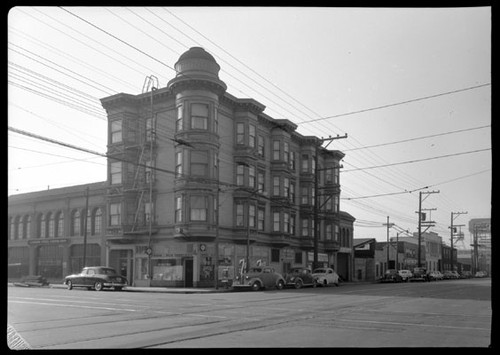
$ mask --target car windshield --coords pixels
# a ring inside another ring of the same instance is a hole
[[[313,273],[326,273],[326,269],[315,269]]]
[[[262,271],[262,269],[260,268],[251,268],[249,271],[249,272],[254,273],[261,273]]]

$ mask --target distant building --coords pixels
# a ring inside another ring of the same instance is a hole
[[[491,264],[492,260],[491,251],[491,240],[492,236],[491,231],[491,218],[478,218],[469,220],[469,231],[471,235],[472,245],[472,270],[474,273],[478,271],[486,271],[489,275],[491,272]]]
[[[376,238],[353,238],[354,260],[354,281],[375,281],[376,279],[375,260]]]
[[[108,176],[105,182],[18,195],[9,197],[9,235],[8,250],[9,278],[37,273],[56,280],[83,267],[84,220],[87,220],[86,265],[104,264],[114,267],[134,285],[205,287],[214,285],[215,276],[232,278],[246,259],[253,265],[258,261],[283,272],[294,266],[311,266],[314,259],[314,234],[317,227],[318,265],[333,266],[345,280],[351,280],[353,267],[353,216],[340,210],[340,162],[344,155],[341,151],[322,148],[320,137],[299,135],[297,125],[286,119],[275,119],[262,112],[266,106],[252,99],[231,96],[218,75],[220,68],[213,57],[201,48],[194,47],[182,54],[175,66],[177,74],[164,88],[158,88],[150,76],[150,90],[137,95],[120,93],[100,100],[108,115]],[[85,192],[88,186],[89,200],[87,213]]]

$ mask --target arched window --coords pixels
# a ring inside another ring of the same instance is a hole
[[[86,231],[87,235],[92,235],[92,211],[91,209],[87,209],[87,214],[86,227]],[[84,222],[84,229],[85,227],[85,220]]]
[[[53,238],[55,235],[55,217],[54,213],[50,213],[49,211],[46,218],[48,223],[48,229],[47,238]]]
[[[96,208],[94,211],[94,216],[93,221],[94,219],[93,231],[92,235],[100,235],[102,231],[102,211],[100,208]]]
[[[10,227],[9,234],[9,238],[12,240],[14,240],[16,235],[16,227],[15,218],[11,217],[9,219],[9,229]]]
[[[46,236],[46,217],[44,214],[40,214],[39,216],[38,235],[39,238],[45,238]]]
[[[74,236],[80,236],[81,234],[81,215],[79,210],[74,210],[72,213],[71,231],[71,235]]]
[[[22,239],[27,239],[30,237],[31,229],[31,216],[29,215],[25,215],[23,218],[23,228]]]
[[[59,237],[63,237],[64,233],[64,213],[65,212],[61,211],[56,214],[56,219],[55,217],[56,223],[56,231],[55,236],[59,238]]]
[[[19,217],[16,217],[16,221],[17,231],[16,239],[23,239],[23,221],[21,216],[17,216]]]

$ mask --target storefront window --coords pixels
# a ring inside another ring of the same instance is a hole
[[[180,258],[166,258],[164,259],[152,259],[151,262],[153,273],[153,280],[176,281],[183,280],[183,266]]]

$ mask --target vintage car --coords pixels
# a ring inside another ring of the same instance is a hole
[[[413,276],[412,272],[409,270],[404,269],[402,270],[398,270],[398,274],[402,277],[402,281],[408,282]]]
[[[127,285],[127,279],[116,272],[116,270],[110,267],[100,266],[94,266],[90,267],[86,267],[78,274],[66,276],[63,283],[66,285],[68,290],[70,290],[74,287],[85,287],[89,289],[93,289],[97,291],[101,291],[105,288],[114,288],[114,290],[120,290]]]
[[[381,282],[400,282],[403,280],[401,276],[396,269],[388,269],[384,274],[379,280]]]
[[[275,288],[279,290],[283,289],[285,285],[285,280],[280,273],[275,272],[274,268],[266,266],[260,267],[254,267],[249,270],[249,272],[237,275],[235,280],[232,285],[234,289],[240,289],[249,288],[254,291],[257,291],[264,288],[264,289]]]
[[[428,274],[428,276],[430,281],[434,281],[443,280],[444,276],[440,271],[430,271]]]
[[[298,289],[304,286],[309,286],[316,287],[317,283],[316,279],[314,278],[312,273],[310,269],[301,267],[293,268],[285,275],[285,282],[286,286],[292,286]]]
[[[332,284],[336,285],[334,286],[339,286],[339,276],[333,269],[329,268],[318,268],[313,271],[313,276],[316,280],[319,285],[326,286]]]
[[[426,269],[424,268],[418,267],[413,268],[412,277],[410,277],[409,281],[430,281],[430,278],[428,274]]]

